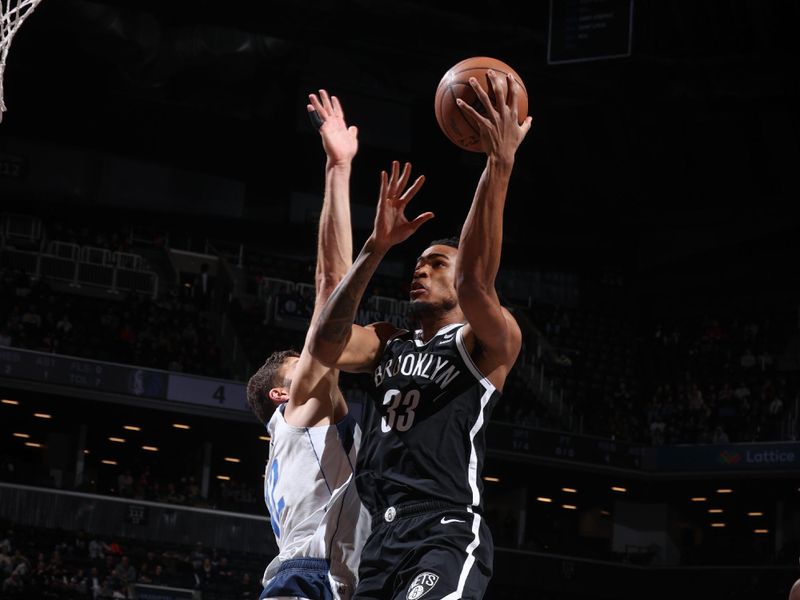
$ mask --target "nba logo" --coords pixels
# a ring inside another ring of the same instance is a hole
[[[434,587],[439,580],[439,576],[430,572],[423,572],[415,577],[410,585],[406,596],[406,600],[416,600],[422,597]]]

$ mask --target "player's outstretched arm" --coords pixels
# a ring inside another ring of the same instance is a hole
[[[347,125],[341,104],[336,96],[329,96],[326,90],[320,90],[319,95],[310,94],[307,109],[318,127],[326,155],[325,188],[317,235],[317,256],[315,274],[315,302],[311,323],[304,347],[294,372],[285,417],[290,424],[297,426],[310,426],[320,423],[324,418],[332,419],[337,412],[344,413],[347,409],[338,386],[338,371],[326,367],[312,357],[308,349],[308,337],[322,307],[352,264],[352,236],[350,212],[349,184],[352,162],[358,150],[357,127]]]
[[[316,285],[315,312],[319,310],[351,266],[353,254],[349,188],[352,163],[358,149],[358,131],[356,127],[347,125],[341,104],[336,96],[329,96],[326,90],[320,90],[319,95],[310,94],[307,108],[321,123],[319,130],[326,155],[325,178],[325,191],[318,232],[315,280]]]
[[[392,166],[391,175],[382,172],[379,198],[373,231],[347,274],[331,295],[324,307],[309,339],[312,356],[324,364],[350,372],[367,372],[372,370],[387,339],[398,332],[397,328],[387,323],[377,323],[364,327],[354,324],[357,310],[367,286],[380,262],[391,247],[405,240],[425,222],[434,217],[432,212],[424,212],[410,222],[404,215],[405,208],[424,183],[424,177],[420,176],[408,187],[412,166],[407,162],[401,174],[399,164],[396,160]]]
[[[474,77],[470,82],[486,110],[485,117],[459,99],[458,106],[479,131],[483,151],[487,153],[487,162],[478,184],[468,215],[462,228],[456,262],[456,286],[459,302],[468,322],[466,333],[474,336],[480,348],[478,365],[496,386],[501,387],[509,370],[516,359],[521,345],[521,333],[516,320],[501,305],[494,285],[501,258],[504,205],[517,149],[531,128],[530,116],[520,126],[516,97],[520,86],[511,75],[505,77],[491,70],[488,78],[497,101],[496,109],[486,93]]]

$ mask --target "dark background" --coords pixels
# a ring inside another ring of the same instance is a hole
[[[697,269],[716,278],[721,264],[735,263],[736,278],[749,268],[755,276],[764,264],[752,265],[752,249],[773,254],[771,265],[794,249],[798,150],[797,3],[785,2],[639,2],[634,5],[633,50],[631,57],[571,64],[547,65],[548,2],[452,2],[258,2],[45,0],[14,41],[6,74],[6,114],[0,134],[71,145],[243,181],[247,191],[239,219],[213,221],[216,228],[231,227],[243,238],[273,237],[278,243],[291,243],[310,231],[275,227],[286,219],[291,192],[321,193],[323,152],[304,115],[305,95],[324,86],[342,98],[349,121],[361,127],[361,148],[354,171],[354,201],[371,206],[377,191],[378,172],[393,159],[408,160],[429,179],[414,208],[435,210],[438,219],[419,234],[426,239],[459,231],[482,166],[481,156],[456,149],[440,132],[434,117],[433,92],[447,68],[467,56],[490,55],[513,65],[527,85],[534,127],[520,150],[506,213],[506,263],[561,265],[575,269],[621,269],[643,281],[668,265]],[[88,203],[101,212],[104,204],[87,189],[66,200]],[[412,255],[424,240],[408,247]]]

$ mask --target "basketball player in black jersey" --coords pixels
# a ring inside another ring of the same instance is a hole
[[[491,412],[521,346],[521,332],[514,318],[500,303],[494,286],[501,256],[503,208],[516,152],[531,126],[530,117],[519,126],[516,98],[520,85],[512,78],[489,72],[489,80],[499,108],[494,108],[487,94],[474,79],[470,82],[486,110],[486,117],[459,101],[460,108],[478,130],[487,161],[458,241],[435,241],[417,259],[410,294],[412,307],[421,328],[411,333],[382,322],[363,327],[354,324],[357,308],[368,283],[388,249],[406,239],[434,214],[428,212],[408,221],[404,209],[423,184],[422,176],[409,186],[411,165],[392,164],[391,176],[383,172],[374,230],[353,265],[322,309],[317,329],[310,339],[312,355],[325,364],[348,371],[369,373],[373,380],[374,399],[365,410],[364,435],[356,469],[358,493],[373,516],[373,527],[362,554],[356,598],[373,600],[482,598],[491,575],[493,547],[489,530],[482,516],[482,470],[485,453],[484,431]]]

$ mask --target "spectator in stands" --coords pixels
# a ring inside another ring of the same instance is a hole
[[[157,585],[165,585],[166,582],[164,572],[164,568],[161,564],[157,564],[154,569],[150,578],[152,584]]]
[[[126,585],[136,582],[136,570],[131,564],[128,556],[124,555],[116,566],[113,571],[114,576]]]
[[[768,413],[770,417],[775,418],[780,418],[782,415],[784,403],[780,395],[775,395],[775,396],[770,403],[768,409]]]
[[[233,584],[235,575],[234,571],[230,567],[228,563],[228,558],[223,555],[220,559],[217,574],[219,583],[226,586]]]
[[[134,497],[138,499],[145,499],[148,495],[151,484],[151,478],[150,465],[144,467],[136,480],[134,492]]]
[[[192,566],[195,571],[199,571],[202,565],[205,559],[206,561],[207,555],[204,549],[201,541],[198,541],[189,556],[189,559],[192,564]]]
[[[105,544],[101,540],[95,537],[89,542],[88,548],[89,558],[94,562],[101,560],[105,558]]]
[[[740,359],[740,365],[743,369],[748,370],[756,365],[756,358],[750,348],[747,348],[741,356]]]
[[[24,584],[21,577],[16,570],[7,577],[3,583],[2,589],[4,597],[13,597],[22,595],[24,588]]]
[[[712,440],[713,444],[727,444],[730,442],[729,438],[722,425],[717,425],[714,430]]]
[[[13,531],[8,529],[4,538],[0,542],[0,553],[10,554],[12,550],[12,545]]]
[[[216,575],[216,571],[211,563],[210,558],[206,557],[202,562],[196,573],[201,588],[207,588],[215,583],[217,578]]]
[[[213,293],[214,281],[209,271],[210,267],[208,263],[203,263],[200,268],[199,272],[195,278],[192,287],[192,294],[197,307],[201,310],[207,310],[210,306]]]
[[[89,579],[86,575],[84,568],[79,568],[76,573],[69,578],[68,589],[85,598],[89,589]]]
[[[0,546],[0,574],[5,575],[11,572],[12,568],[12,560],[10,554],[10,550]]]
[[[186,497],[190,504],[197,504],[198,502],[202,502],[202,498],[200,494],[200,488],[196,480],[193,476],[189,476],[191,477],[181,479],[185,483]]]
[[[90,570],[87,584],[92,594],[92,598],[99,598],[100,596],[102,585],[102,578],[99,571],[98,567],[92,566]]]
[[[151,574],[155,572],[155,567],[161,563],[155,552],[151,550],[149,550],[146,555],[145,559],[142,564],[140,568],[141,571],[147,570],[147,572]]]
[[[249,573],[243,573],[238,592],[236,597],[245,600],[250,600],[258,595],[260,586],[254,583]]]
[[[112,540],[112,541],[108,543],[105,547],[107,555],[111,557],[121,557],[123,554],[123,549],[116,541]]]
[[[68,314],[64,314],[61,318],[56,324],[56,331],[63,339],[69,336],[73,329],[73,325],[69,318]]]
[[[184,503],[186,499],[184,495],[178,491],[174,483],[171,482],[167,484],[167,491],[166,495],[164,499],[166,502],[180,504]]]
[[[133,494],[133,485],[134,481],[130,469],[127,469],[118,475],[117,488],[118,495],[125,497],[131,497]]]

